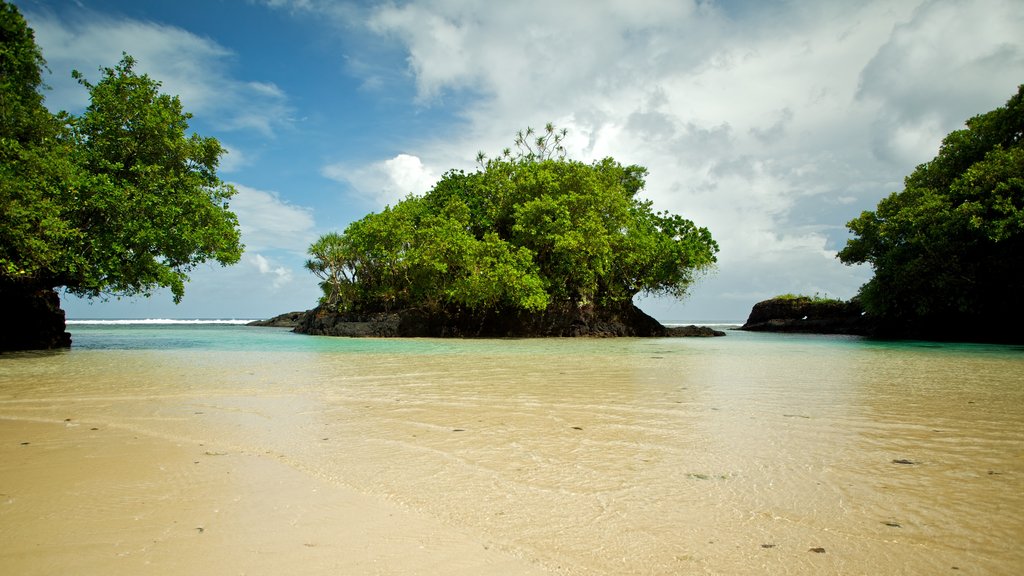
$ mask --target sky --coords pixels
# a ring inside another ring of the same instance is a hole
[[[869,266],[847,267],[834,258],[849,237],[846,223],[902,187],[903,177],[936,154],[943,137],[971,117],[1003,105],[1024,79],[1024,1],[1012,0],[527,0],[500,3],[475,0],[370,1],[288,0],[14,0],[32,27],[48,65],[46,102],[50,109],[81,113],[88,95],[70,76],[75,68],[94,81],[127,52],[192,114],[191,131],[216,138],[230,151],[221,161],[219,176],[239,190],[230,204],[240,223],[246,253],[234,267],[202,264],[193,271],[182,304],[173,304],[170,294],[92,301],[62,296],[68,318],[262,318],[316,306],[318,281],[303,268],[307,247],[322,233],[344,230],[349,223],[411,194],[423,194],[449,169],[476,170],[476,152],[498,155],[520,129],[553,123],[566,130],[569,157],[587,162],[611,156],[621,163],[645,165],[649,172],[643,197],[710,230],[720,246],[717,268],[693,286],[687,299],[639,298],[640,307],[663,322],[744,321],[755,302],[789,292],[849,299],[872,274]]]

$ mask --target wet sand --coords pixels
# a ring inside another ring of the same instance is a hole
[[[440,523],[436,520],[304,472],[274,456],[239,453],[203,443],[183,443],[90,422],[0,419],[0,574],[206,575],[253,574],[410,574],[542,574],[546,572],[472,534]]]

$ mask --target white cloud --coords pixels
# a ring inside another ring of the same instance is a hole
[[[212,124],[223,130],[253,130],[270,137],[280,128],[291,124],[292,111],[286,94],[273,83],[237,80],[231,76],[228,66],[234,54],[216,42],[176,27],[127,19],[109,17],[82,10],[78,19],[58,20],[53,14],[28,12],[27,18],[52,72],[45,80],[53,89],[46,94],[47,104],[51,109],[80,110],[87,104],[88,93],[70,77],[71,69],[77,69],[95,83],[100,77],[99,67],[113,67],[126,51],[136,59],[138,70],[161,82],[163,91],[180,97],[185,110],[204,117]]]
[[[226,173],[237,172],[242,168],[250,164],[250,160],[241,149],[222,143],[221,143],[226,153],[221,156],[218,171],[220,173]]]
[[[287,267],[275,264],[259,253],[251,253],[247,252],[244,257],[246,261],[254,265],[260,274],[271,277],[271,285],[273,289],[279,289],[290,284],[294,277],[292,271]]]
[[[247,250],[256,252],[272,249],[286,250],[295,253],[304,254],[308,247],[315,239],[313,211],[309,208],[292,204],[282,199],[275,193],[260,190],[239,184],[233,184],[238,192],[231,202],[231,208],[238,217],[242,233],[242,238]]]
[[[371,29],[399,40],[408,46],[410,70],[414,73],[420,97],[428,100],[449,89],[468,88],[481,91],[506,103],[518,101],[528,93],[530,103],[555,98],[572,98],[576,89],[628,74],[632,67],[629,57],[642,51],[655,58],[685,59],[688,55],[669,55],[651,33],[681,24],[685,25],[696,10],[695,3],[686,1],[627,3],[619,1],[573,1],[553,2],[535,1],[492,3],[439,1],[381,5],[373,11],[369,23]]]
[[[333,180],[351,185],[359,194],[376,207],[392,204],[410,194],[422,194],[432,188],[439,178],[437,173],[425,165],[419,157],[407,154],[399,154],[392,158],[359,167],[351,167],[344,163],[337,163],[326,166],[322,169],[322,175]]]
[[[943,136],[968,118],[1003,104],[1021,81],[1024,68],[1024,43],[1020,39],[1024,24],[1024,4],[1016,0],[980,0],[968,2],[950,0],[925,2],[915,10],[909,19],[896,25],[889,37],[863,69],[856,97],[875,107],[873,150],[881,159],[908,162],[933,156]]]
[[[467,124],[421,145],[432,166],[462,166],[473,150],[497,151],[508,145],[517,129],[551,120],[570,130],[570,154],[583,159],[611,155],[622,162],[644,164],[650,171],[646,193],[658,208],[680,213],[709,228],[722,245],[720,272],[697,289],[734,293],[781,292],[770,287],[801,283],[849,296],[864,279],[864,271],[841,266],[833,256],[846,237],[844,223],[894,189],[913,166],[935,155],[940,138],[968,117],[1004,103],[1024,75],[1023,4],[1014,0],[862,1],[758,5],[755,15],[745,19],[712,2],[625,3],[612,1],[550,2],[541,0],[486,5],[466,0],[431,0],[378,6],[369,20],[370,30],[405,46],[421,104],[443,106],[449,95],[465,95],[460,114]]]

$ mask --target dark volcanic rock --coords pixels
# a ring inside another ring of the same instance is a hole
[[[705,326],[690,325],[690,326],[667,327],[665,336],[682,337],[711,337],[726,336],[725,332]]]
[[[740,329],[752,331],[833,334],[866,335],[872,331],[869,319],[865,317],[863,309],[857,301],[815,300],[805,297],[798,298],[776,298],[763,301],[755,304],[746,322]]]
[[[629,302],[619,308],[609,309],[571,306],[553,307],[538,313],[527,313],[518,311],[494,312],[483,314],[454,311],[429,313],[419,310],[406,310],[368,314],[342,314],[319,307],[310,311],[300,319],[295,332],[316,335],[361,337],[565,337],[582,336],[603,337],[626,336],[642,337],[659,336],[699,336],[724,335],[724,333],[697,327],[667,328]]]
[[[248,323],[247,326],[270,327],[295,328],[302,320],[305,315],[309,313],[308,311],[296,311],[282,314],[266,320],[258,320]]]
[[[17,283],[0,283],[0,307],[2,307],[4,321],[0,327],[0,351],[27,350],[43,350],[71,347],[71,335],[66,331],[65,314],[60,307],[59,297],[55,290]]]
[[[299,333],[313,335],[357,337],[396,337],[402,335],[399,330],[401,322],[401,315],[397,313],[383,313],[364,315],[343,315],[325,310],[319,306],[305,314],[293,331]]]

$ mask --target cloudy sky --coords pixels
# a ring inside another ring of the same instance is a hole
[[[306,247],[316,238],[412,193],[424,193],[448,168],[474,169],[478,150],[494,154],[510,144],[517,130],[551,121],[569,130],[570,156],[585,161],[611,156],[625,164],[642,164],[651,172],[644,193],[659,209],[679,213],[710,229],[721,246],[718,269],[698,283],[686,301],[643,300],[641,306],[662,321],[743,320],[755,302],[784,292],[849,298],[870,275],[870,269],[845,267],[834,258],[848,236],[845,223],[895,189],[915,166],[934,157],[943,136],[972,116],[1004,104],[1024,78],[1024,1],[1011,0],[527,0],[500,3],[475,0],[370,1],[294,0],[15,0],[35,31],[50,70],[46,103],[53,110],[82,111],[87,95],[69,76],[73,68],[96,80],[100,66],[113,66],[125,51],[193,113],[192,130],[219,139],[229,150],[220,175],[239,189],[231,205],[239,217],[247,251],[236,267],[199,266],[178,307],[166,292],[148,298],[91,302],[64,298],[69,318],[259,318],[315,305],[317,281],[302,268]]]

